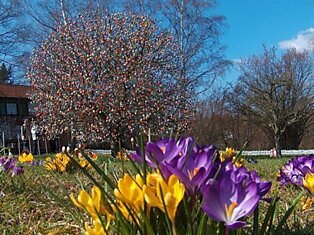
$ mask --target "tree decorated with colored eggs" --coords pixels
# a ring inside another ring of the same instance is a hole
[[[180,132],[187,130],[192,119],[193,113],[193,97],[186,89],[186,81],[179,76],[179,61],[177,55],[177,48],[170,33],[162,31],[154,21],[144,16],[121,13],[110,14],[105,16],[98,13],[82,15],[72,22],[65,25],[60,25],[35,52],[28,73],[28,77],[32,85],[31,99],[36,105],[36,115],[41,125],[50,136],[55,136],[69,130],[75,135],[83,134],[86,139],[93,140],[108,140],[123,141],[135,134],[150,129],[152,133],[160,133],[170,128]]]

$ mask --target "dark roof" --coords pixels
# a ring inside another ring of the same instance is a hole
[[[17,98],[28,98],[28,93],[30,92],[31,88],[30,86],[19,85],[1,84],[0,85],[0,97]]]

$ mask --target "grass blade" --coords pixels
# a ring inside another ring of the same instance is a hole
[[[199,224],[198,226],[197,235],[201,235],[206,234],[206,231],[208,218],[206,214],[203,214]]]
[[[279,197],[277,196],[273,198],[269,206],[265,217],[260,231],[260,234],[263,235],[265,234],[268,223],[270,228],[272,224],[272,219],[274,216],[275,211],[277,204],[278,200],[279,202]]]
[[[294,210],[295,209],[303,194],[303,192],[301,192],[294,200],[290,207],[288,209],[279,223],[276,229],[275,230],[274,234],[278,234],[282,228],[282,227],[285,223],[288,218]]]

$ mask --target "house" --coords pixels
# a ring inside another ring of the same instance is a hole
[[[13,85],[0,83],[0,150],[3,146],[3,142],[5,142],[5,147],[10,147],[15,154],[19,152],[18,145],[21,151],[24,147],[30,150],[34,149],[32,137],[27,138],[23,140],[21,135],[30,136],[32,121],[34,114],[34,109],[27,95],[31,92],[31,87],[22,85]],[[60,151],[60,146],[68,146],[71,141],[71,136],[69,132],[66,132],[52,139],[48,139],[43,135],[39,135],[37,138],[38,146],[41,153],[46,152],[53,152]],[[23,124],[27,125],[26,132],[25,130]],[[24,135],[24,131],[29,134]]]
[[[11,145],[16,145],[17,143],[18,135],[20,135],[21,127],[23,124],[24,120],[29,119],[33,116],[33,112],[28,95],[32,87],[28,86],[20,85],[0,84],[0,131],[1,137],[0,146],[4,145],[3,144],[3,139],[5,140],[6,146]]]

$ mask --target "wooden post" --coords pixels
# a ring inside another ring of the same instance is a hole
[[[18,151],[19,157],[21,155],[20,153],[21,151],[21,150],[20,146],[21,148],[20,144],[21,146],[20,141],[20,136],[18,133],[17,137],[18,141]]]
[[[38,137],[37,140],[37,154],[40,155],[40,141]]]
[[[45,144],[46,154],[48,154],[48,151],[47,140],[48,139],[44,138]]]
[[[2,140],[3,148],[5,148],[5,136],[3,131],[2,133]]]
[[[105,168],[104,170],[105,172],[106,177],[108,174],[108,164],[109,163],[105,162],[105,167],[104,165]],[[106,181],[105,184],[105,192],[108,192],[108,185]],[[110,160],[109,161],[110,163]]]
[[[31,140],[29,135],[28,139],[29,147],[29,151],[32,152],[31,144]]]

